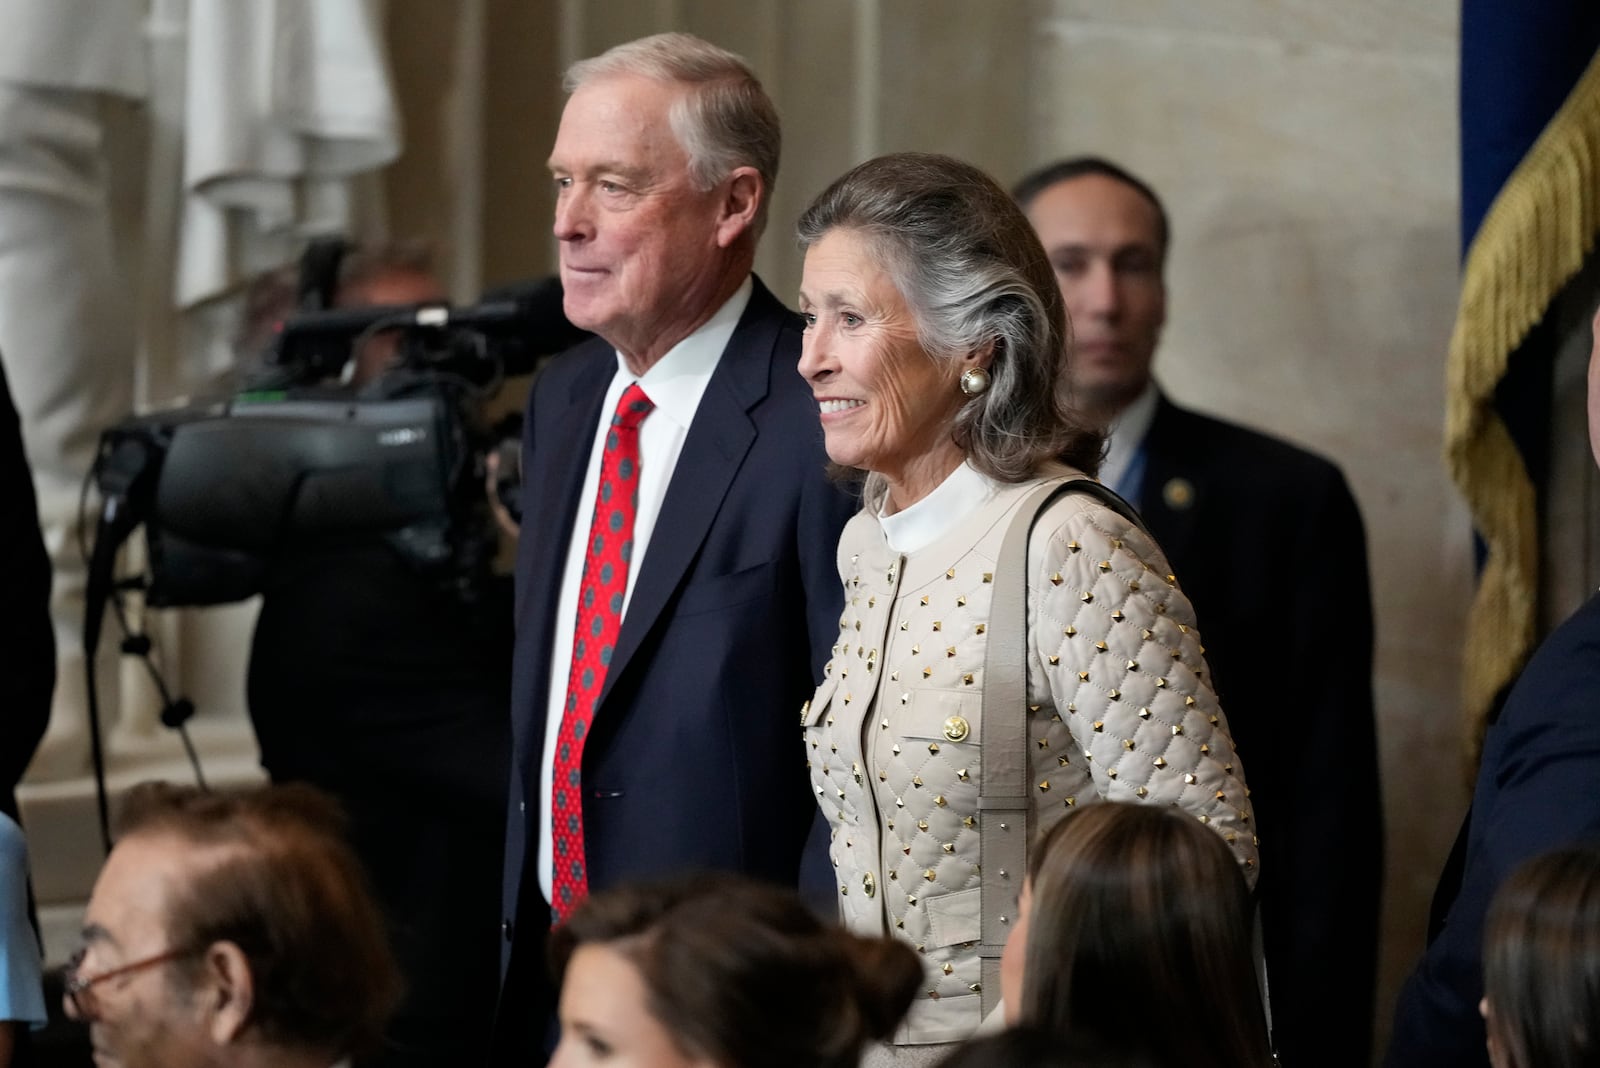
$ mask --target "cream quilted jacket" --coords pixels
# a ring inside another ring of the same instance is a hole
[[[1002,487],[977,512],[926,550],[905,557],[889,549],[876,516],[861,512],[845,527],[838,556],[847,601],[824,681],[802,714],[811,781],[832,830],[830,846],[845,924],[862,933],[894,932],[925,954],[927,987],[895,1041],[904,1045],[966,1039],[980,1023],[978,794],[982,771],[984,656],[995,556],[1011,514],[1037,482]],[[1030,539],[1027,620],[1028,761],[1034,801],[1027,833],[1033,838],[1074,806],[1107,799],[1179,805],[1222,834],[1254,883],[1256,846],[1242,770],[1210,686],[1191,606],[1170,577],[1159,547],[1126,519],[1084,494],[1067,494],[1044,510]],[[1015,897],[987,906],[1007,913]]]

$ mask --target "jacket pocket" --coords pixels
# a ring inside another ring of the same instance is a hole
[[[911,701],[897,710],[892,718],[894,729],[905,737],[976,746],[980,740],[983,702],[981,693],[971,690],[916,690],[911,692]]]
[[[943,947],[977,941],[981,936],[980,908],[981,888],[975,888],[925,899],[930,924],[928,944],[935,947]]]
[[[801,725],[808,729],[817,727],[822,721],[827,710],[830,706],[839,683],[839,675],[830,673],[817,688],[811,699],[803,704],[801,711]]]
[[[746,604],[775,596],[778,590],[781,565],[775,561],[760,564],[732,573],[699,579],[684,587],[674,614],[679,618],[711,611],[724,611]]]

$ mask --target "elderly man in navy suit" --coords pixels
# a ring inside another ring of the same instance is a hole
[[[502,988],[495,1040],[497,1063],[524,1063],[544,1037],[544,935],[589,893],[624,880],[689,868],[731,869],[794,885],[813,817],[797,717],[836,638],[841,606],[834,559],[838,535],[855,502],[828,479],[816,406],[798,371],[799,321],[750,273],[779,161],[777,113],[756,78],[739,58],[688,34],[666,34],[635,41],[573,66],[565,79],[569,95],[549,163],[557,187],[556,226],[567,317],[599,337],[559,357],[537,380],[529,396],[524,445],[524,515],[516,573],[516,654],[512,694],[513,749],[504,890]]]
[[[1102,480],[1137,505],[1193,603],[1216,689],[1249,772],[1260,840],[1260,898],[1275,1041],[1287,1065],[1348,1067],[1369,1062],[1382,849],[1372,682],[1373,628],[1364,534],[1355,501],[1336,466],[1284,441],[1174,405],[1157,386],[1151,370],[1166,311],[1164,264],[1170,236],[1166,212],[1151,187],[1116,164],[1089,156],[1050,165],[1023,179],[1013,191],[1046,246],[1071,317],[1074,340],[1071,386],[1080,411],[1110,428]],[[1305,673],[1305,685],[1285,688],[1276,672],[1258,670],[1264,656]],[[1328,1012],[1330,991],[1345,1011]]]

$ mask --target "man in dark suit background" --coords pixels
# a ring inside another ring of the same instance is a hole
[[[1482,956],[1485,917],[1497,888],[1524,862],[1551,849],[1600,841],[1600,595],[1593,595],[1542,643],[1512,687],[1501,710],[1487,732],[1471,805],[1434,897],[1428,947],[1398,998],[1392,1038],[1384,1064],[1390,1068],[1489,1068],[1485,1026],[1478,1007],[1484,995]],[[1594,338],[1588,373],[1588,422],[1591,452],[1600,465],[1600,315],[1592,323]]]
[[[1067,368],[1078,410],[1111,430],[1102,480],[1138,506],[1195,607],[1215,685],[1239,749],[1257,813],[1261,853],[1260,898],[1275,1040],[1286,1065],[1359,1066],[1370,1057],[1382,843],[1372,683],[1373,629],[1364,534],[1356,504],[1339,470],[1328,461],[1278,439],[1176,406],[1156,386],[1151,368],[1166,313],[1164,265],[1170,234],[1165,211],[1151,187],[1115,164],[1089,157],[1055,163],[1023,179],[1014,190],[1051,258],[1071,317],[1073,344]]]
[[[816,406],[797,371],[800,323],[750,272],[778,164],[779,120],[761,85],[738,58],[687,34],[665,34],[622,45],[567,72],[568,100],[549,163],[558,191],[555,223],[567,317],[599,337],[554,360],[530,390],[524,438],[524,514],[517,563],[512,767],[504,885],[504,947],[495,1063],[523,1063],[544,1036],[544,934],[589,892],[621,881],[686,868],[727,868],[794,885],[813,812],[797,719],[836,637],[841,601],[834,559],[838,535],[855,502],[828,481]]]

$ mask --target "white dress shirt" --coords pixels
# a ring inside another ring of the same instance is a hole
[[[1131,502],[1138,504],[1139,485],[1124,485],[1142,449],[1143,443],[1154,417],[1159,394],[1153,378],[1141,393],[1118,417],[1109,429],[1107,450],[1099,471],[1099,480]]]
[[[611,419],[625,389],[636,380],[655,407],[640,425],[639,497],[633,532],[634,551],[629,566],[622,610],[624,620],[679,455],[701,399],[749,301],[754,287],[749,278],[705,324],[671,349],[642,376],[635,378],[618,353],[616,373],[604,398],[593,442],[559,593],[553,641],[539,797],[540,821],[538,860],[539,883],[547,901],[552,900],[552,769],[563,717],[571,668],[576,614],[604,446]]]

